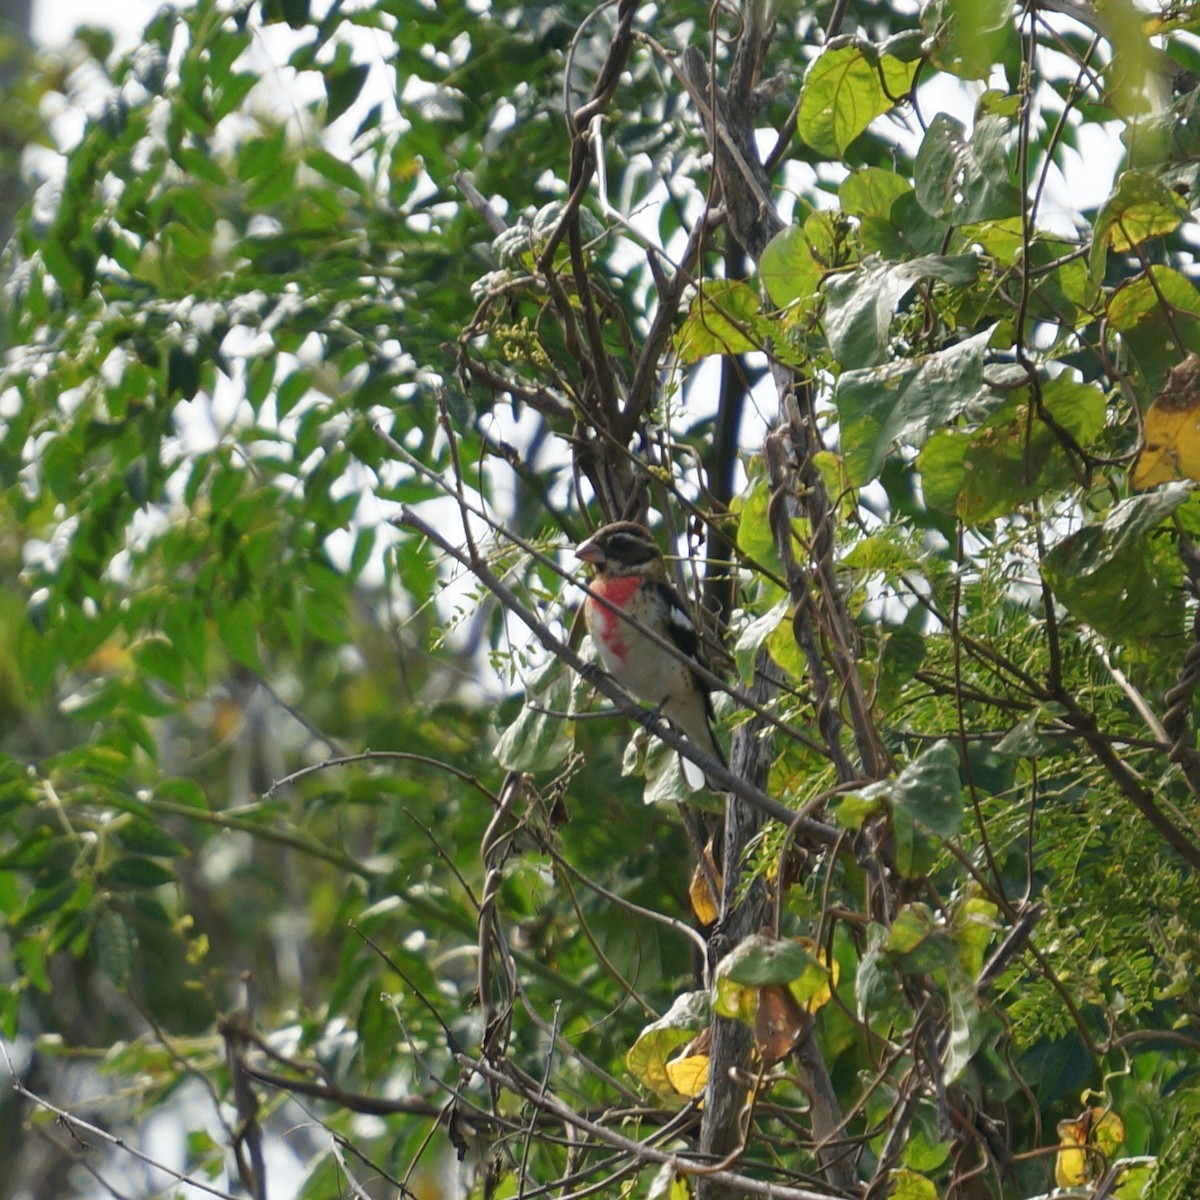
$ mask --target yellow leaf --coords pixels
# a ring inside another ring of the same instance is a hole
[[[696,865],[688,890],[689,897],[695,916],[702,926],[712,925],[719,917],[719,908],[709,883],[709,874],[720,889],[723,885],[722,876],[716,865],[713,853],[713,844],[711,839],[704,852],[704,863]]]
[[[813,1015],[832,998],[833,989],[837,986],[840,976],[840,965],[836,960],[830,961],[824,948],[818,948],[812,938],[798,937],[793,940],[802,944],[815,961],[812,968],[788,985],[790,992],[805,1011]]]
[[[1131,479],[1133,488],[1146,489],[1160,483],[1182,478],[1189,478],[1200,481],[1200,357],[1190,356],[1170,371],[1165,387],[1146,412],[1144,423],[1144,442]]]
[[[682,1095],[693,1098],[702,1094],[706,1088],[709,1065],[709,1057],[706,1053],[686,1056],[669,1061],[665,1068],[667,1077],[675,1091]]]
[[[1066,1120],[1059,1122],[1057,1129],[1060,1139],[1060,1148],[1056,1157],[1055,1180],[1059,1188],[1085,1185],[1091,1177],[1088,1168],[1087,1135],[1090,1125],[1090,1117],[1086,1114],[1077,1121]]]
[[[1125,1139],[1125,1128],[1122,1118],[1113,1110],[1094,1107],[1090,1110],[1092,1119],[1091,1142],[1109,1159],[1119,1150]]]
[[[1077,1119],[1060,1121],[1057,1127],[1060,1142],[1055,1171],[1056,1184],[1061,1187],[1082,1186],[1097,1179],[1124,1141],[1125,1129],[1122,1118],[1111,1109],[1095,1106],[1085,1109]]]

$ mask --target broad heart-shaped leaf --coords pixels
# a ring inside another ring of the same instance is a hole
[[[1122,334],[1121,340],[1135,362],[1134,382],[1144,402],[1164,388],[1171,370],[1178,364],[1181,350],[1200,354],[1200,292],[1182,273],[1163,265],[1156,265],[1124,283],[1111,295],[1105,310],[1109,326]]]
[[[860,1019],[868,1020],[872,1027],[879,1030],[890,1029],[890,1036],[910,1026],[914,1016],[911,1004],[900,988],[894,959],[887,949],[889,929],[872,921],[867,927],[867,950],[860,960],[855,985],[856,1008]]]
[[[1063,539],[1043,558],[1043,574],[1058,598],[1077,616],[1105,636],[1166,651],[1181,634],[1183,626],[1183,594],[1179,586],[1181,575],[1178,557],[1169,545],[1160,545],[1151,535],[1191,494],[1185,484],[1168,484],[1159,491],[1134,497],[1115,504],[1102,522],[1090,524]]]
[[[1035,411],[1031,416],[1029,389],[1023,388],[992,413],[982,427],[975,431],[939,430],[932,435],[918,458],[925,500],[933,508],[958,515],[966,524],[979,525],[1005,515],[1050,489],[1071,483],[1075,473],[1058,431],[1064,431],[1084,447],[1104,430],[1106,399],[1098,389],[1062,375],[1045,383],[1042,392],[1042,410],[1054,421],[1054,428]]]
[[[844,372],[838,383],[836,395],[846,467],[853,484],[862,485],[877,476],[890,450],[901,444],[920,448],[933,430],[986,399],[990,393],[983,381],[984,357],[991,333],[989,329],[935,353],[866,369]]]
[[[716,972],[736,983],[750,986],[785,985],[800,977],[811,967],[817,965],[811,954],[798,942],[788,939],[778,939],[760,935],[750,935],[721,960]]]
[[[1020,194],[1012,181],[1008,140],[1011,127],[1008,121],[992,114],[978,120],[969,141],[960,122],[944,113],[938,113],[929,125],[914,162],[914,179],[917,198],[924,209],[933,216],[949,218],[956,225],[1020,215],[1021,210]]]
[[[842,213],[859,219],[859,236],[864,252],[878,254],[884,259],[898,261],[936,252],[946,237],[946,224],[930,215],[919,205],[912,184],[898,173],[875,167],[865,167],[850,174],[838,189]]]
[[[1133,488],[1144,489],[1160,483],[1185,478],[1200,481],[1200,357],[1193,353],[1171,371],[1167,385],[1145,413],[1143,435],[1144,443],[1130,481]]]
[[[925,973],[947,966],[956,960],[957,952],[947,930],[930,907],[923,903],[917,902],[904,906],[897,914],[888,933],[884,948],[899,964],[906,973],[913,974]]]
[[[687,1043],[708,1026],[710,1018],[710,1005],[708,992],[688,992],[680,995],[663,1017],[644,1028],[626,1055],[626,1067],[642,1084],[661,1097],[678,1100],[678,1094],[667,1074],[666,1063],[674,1051]]]
[[[760,316],[760,303],[756,291],[746,283],[739,281],[717,281],[708,283],[696,294],[687,317],[676,335],[675,344],[682,361],[688,365],[712,354],[738,354],[761,348],[765,338],[757,328]]]
[[[939,852],[939,839],[953,836],[959,829],[963,813],[957,754],[948,742],[942,741],[932,747],[904,769],[891,787],[890,806],[896,868],[903,877],[910,879],[922,878],[932,870]]]
[[[781,231],[769,242],[762,255],[759,265],[759,274],[772,302],[781,308],[798,300],[814,296],[824,270],[813,254],[813,248],[803,227],[791,226]]]
[[[556,660],[551,660],[534,672],[526,686],[526,701],[517,717],[502,734],[496,749],[496,759],[507,770],[536,770],[561,763],[573,744],[572,723],[560,714],[570,711],[572,700],[572,675]]]
[[[900,1168],[890,1171],[888,1179],[888,1194],[892,1200],[938,1200],[938,1189],[932,1180],[907,1168]]]
[[[818,153],[840,159],[849,145],[879,116],[887,112],[904,98],[911,87],[918,65],[917,61],[904,61],[869,44],[852,38],[838,38],[830,41],[807,69],[797,119],[797,130],[801,138]]]
[[[961,826],[963,811],[958,753],[948,741],[942,740],[926,750],[903,769],[893,785],[891,798],[894,811],[904,810],[917,822],[939,837],[948,838],[956,834]]]
[[[1189,213],[1186,202],[1154,175],[1143,171],[1130,170],[1121,174],[1112,193],[1097,215],[1088,267],[1093,279],[1099,281],[1104,275],[1109,245],[1118,252],[1124,252],[1152,237],[1166,235],[1176,230]]]
[[[1012,5],[1005,0],[936,0],[923,8],[922,25],[935,38],[932,62],[940,69],[967,79],[987,79],[994,64],[1001,61],[1007,45],[1015,36]]]
[[[918,280],[928,277],[955,287],[974,282],[977,271],[977,261],[973,254],[952,256],[924,256],[897,264],[879,262],[869,263],[852,272],[831,278],[826,285],[825,330],[833,355],[844,365],[859,368],[875,366],[886,360],[890,325],[898,302]]]

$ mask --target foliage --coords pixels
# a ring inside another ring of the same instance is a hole
[[[557,1194],[983,1197],[1192,1195],[1198,1169],[1200,771],[1192,701],[1200,675],[1197,322],[1189,199],[1199,187],[1193,15],[1184,9],[932,0],[914,17],[868,5],[715,7],[557,4],[198,2],[158,13],[132,55],[84,30],[70,65],[45,63],[21,86],[89,112],[76,143],[25,161],[36,189],[7,251],[6,356],[0,378],[0,706],[0,1031],[17,1083],[3,1118],[22,1143],[0,1166],[0,1193],[86,1195],[93,1172],[115,1193],[151,1194],[130,1148],[226,1194]],[[631,515],[653,526],[728,655],[716,708],[731,751],[723,798],[688,793],[675,754],[688,743],[582,661],[570,544],[603,521]],[[1050,200],[1100,128],[1121,131],[1113,186],[1062,212]],[[190,1134],[173,1162],[149,1134],[165,1113]],[[930,108],[951,91],[974,100],[972,117]],[[593,721],[597,691],[621,711]]]

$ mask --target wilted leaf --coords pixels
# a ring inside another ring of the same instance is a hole
[[[1184,478],[1200,481],[1200,357],[1192,354],[1170,372],[1166,385],[1146,412],[1144,422],[1144,443],[1131,478],[1132,488],[1143,489],[1168,481]]]
[[[766,1064],[770,1065],[785,1057],[811,1025],[813,1019],[797,1002],[786,986],[770,985],[760,989],[754,1029],[755,1041]]]
[[[711,925],[719,917],[719,907],[709,882],[709,874],[716,882],[719,889],[722,885],[721,874],[717,868],[713,852],[713,844],[711,839],[704,851],[704,863],[695,866],[688,890],[693,911],[701,926]]]
[[[1124,1121],[1110,1109],[1099,1107],[1087,1108],[1078,1118],[1059,1121],[1057,1129],[1060,1139],[1060,1148],[1056,1157],[1055,1174],[1056,1183],[1061,1187],[1083,1186],[1098,1178],[1123,1142],[1125,1135]]]

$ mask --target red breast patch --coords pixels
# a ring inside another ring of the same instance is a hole
[[[608,652],[621,658],[627,654],[627,648],[624,638],[625,624],[618,615],[589,596],[587,603],[589,627],[597,637],[603,641]],[[635,576],[623,576],[610,579],[596,580],[591,583],[591,589],[618,609],[627,609],[630,602],[642,585],[642,580]]]

